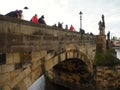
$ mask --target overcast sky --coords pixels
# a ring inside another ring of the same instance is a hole
[[[101,15],[104,14],[105,18],[106,28],[106,34],[109,30],[111,33],[111,37],[114,36],[120,37],[120,0],[1,0],[0,3],[0,13],[4,15],[5,14],[11,11],[13,11],[17,9],[21,9],[23,10],[24,19],[29,21],[34,14],[38,14],[38,16],[39,18],[42,14],[43,15],[45,16],[45,20],[48,25],[52,25],[59,22],[63,22],[63,26],[64,28],[67,23],[69,27],[71,24],[75,27],[76,31],[79,31],[80,25],[80,17],[79,12],[82,11],[82,27],[85,31],[86,33],[89,32],[87,33],[93,32],[91,33],[98,34],[99,32],[98,27],[98,23],[101,19]],[[25,7],[26,6],[30,9],[26,10],[22,9]]]

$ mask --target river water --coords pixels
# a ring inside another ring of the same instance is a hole
[[[33,83],[28,89],[29,90],[44,90],[45,88],[45,78],[43,74],[38,80],[35,80],[37,81]]]
[[[118,48],[114,50],[117,52],[117,58],[120,59],[120,48]]]
[[[42,76],[37,80],[36,81],[36,82],[32,84],[34,85],[32,85],[27,89],[30,90],[70,90],[70,89],[56,85],[49,82],[50,81],[45,82],[45,78],[46,77]],[[119,60],[120,58],[120,48],[116,48],[115,51],[117,52],[116,56]]]

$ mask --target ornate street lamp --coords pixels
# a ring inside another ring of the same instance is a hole
[[[82,14],[84,14],[80,11],[79,15],[80,13],[80,30],[82,30]]]

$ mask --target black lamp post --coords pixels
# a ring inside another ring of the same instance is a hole
[[[80,11],[79,15],[80,13],[80,31],[82,28],[82,14],[84,14]]]

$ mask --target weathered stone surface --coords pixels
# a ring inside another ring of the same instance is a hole
[[[16,70],[11,72],[9,72],[9,78],[10,76],[9,81],[10,81],[19,75],[22,71],[21,68],[20,70]]]
[[[41,60],[35,62],[33,62],[31,66],[32,71],[33,70],[37,68],[38,66],[40,69],[41,64]]]
[[[0,75],[2,73],[2,69],[0,65]]]
[[[27,88],[24,82],[25,81],[22,81],[20,82],[15,86],[11,89],[13,90],[27,90]]]
[[[0,74],[0,85],[2,86],[7,83],[7,82],[9,79],[9,74],[7,73],[3,74]]]
[[[120,69],[120,65],[119,65],[114,68],[119,69]]]
[[[27,75],[29,76],[25,78],[24,81],[26,87],[29,88],[32,84],[32,79],[31,75]]]
[[[17,82],[18,83],[16,79],[15,78],[10,82],[8,84],[12,89],[16,84],[17,86]]]
[[[96,40],[96,45],[97,43],[96,48],[99,53],[100,52],[104,53],[106,50],[106,36],[104,35],[97,35]]]
[[[48,60],[54,56],[54,53],[51,53],[47,54],[47,56],[45,56],[45,60]]]
[[[6,64],[7,64],[20,63],[20,54],[18,53],[6,53]]]
[[[93,64],[91,63],[87,63],[88,62],[86,58],[87,56],[90,60],[94,57],[92,50],[94,48],[96,48],[95,37],[97,36],[87,34],[81,35],[80,33],[67,31],[63,29],[54,28],[49,26],[39,24],[35,24],[31,22],[3,16],[0,15],[0,48],[0,53],[5,53],[6,55],[6,60],[5,64],[0,65],[0,76],[4,77],[0,79],[0,86],[2,85],[6,87],[3,87],[9,90],[9,89],[6,85],[10,86],[10,89],[13,89],[27,90],[26,87],[27,87],[32,83],[46,70],[50,70],[57,64],[61,61],[62,61],[69,58],[74,58],[85,59],[82,61],[88,64],[89,67]],[[79,50],[77,51],[83,52],[78,55],[78,52],[74,52],[74,50]],[[89,55],[88,51],[89,52],[91,53]],[[73,81],[75,80],[70,80]]]
[[[47,54],[46,51],[40,51],[38,52],[32,52],[32,62],[35,62],[39,60]]]
[[[20,74],[15,77],[17,81],[18,82],[22,81],[25,77],[25,73],[22,71],[23,72],[19,73]]]
[[[31,72],[31,68],[29,67],[27,68],[23,71],[25,74],[25,76],[29,75]]]
[[[3,89],[4,90],[10,90],[12,89],[8,86],[4,86]]]
[[[59,60],[59,56],[55,56],[52,60],[53,65],[54,67],[57,63],[58,65]]]
[[[78,58],[78,53],[76,52],[74,52],[74,56],[72,57],[77,58]]]
[[[39,76],[42,75],[42,69],[39,67],[35,69],[32,73],[32,83],[37,79],[38,79]]]
[[[13,64],[9,64],[11,65],[1,65],[1,73],[5,73],[15,70],[15,65]]]
[[[14,63],[20,63],[20,53],[13,53],[13,57]]]
[[[68,52],[67,54],[67,58],[72,58],[73,56],[73,52]]]
[[[61,61],[65,60],[66,58],[66,53],[61,53],[63,54],[60,54]]]
[[[120,79],[120,73],[119,75],[120,68],[116,68],[116,66],[114,67],[103,67],[105,66],[101,67],[103,66],[95,68],[97,69],[96,72],[95,80],[97,84],[98,87],[101,88],[99,87],[106,88],[115,88],[120,87],[119,85]],[[117,67],[119,67],[118,65]]]
[[[10,64],[14,63],[13,59],[14,61],[13,53],[7,53],[6,56],[6,64]]]

